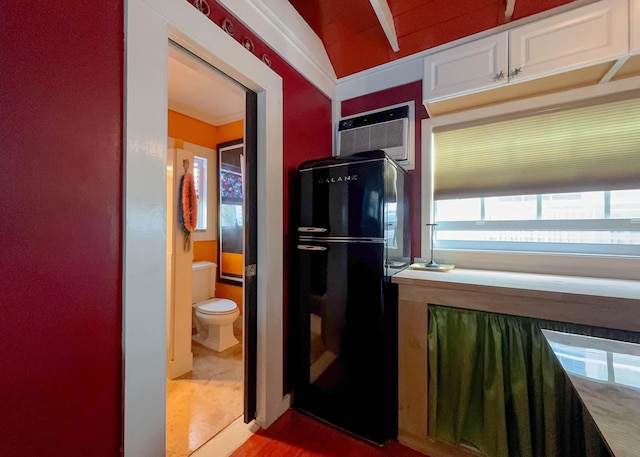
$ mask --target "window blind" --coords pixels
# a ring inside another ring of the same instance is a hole
[[[591,106],[538,113],[530,116],[442,131],[434,130],[435,177],[434,188],[435,200],[487,196],[517,195],[640,188],[640,97]]]

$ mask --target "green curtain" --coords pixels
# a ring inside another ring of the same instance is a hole
[[[521,457],[606,455],[606,448],[599,438],[592,426],[585,427],[581,403],[540,331],[540,327],[562,330],[562,324],[553,322],[548,325],[532,319],[433,305],[429,305],[429,438],[457,445],[473,446],[489,457]]]

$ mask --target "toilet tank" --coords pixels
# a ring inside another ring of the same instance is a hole
[[[199,261],[192,264],[192,303],[199,303],[215,296],[215,288],[216,270],[217,266],[215,263],[207,261]]]

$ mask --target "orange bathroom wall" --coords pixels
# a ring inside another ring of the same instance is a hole
[[[244,123],[243,119],[238,121],[222,125],[217,127],[217,143],[223,143],[234,140],[240,139],[244,137]]]
[[[193,261],[208,261],[212,262],[217,263],[217,240],[212,240],[208,241],[193,241]]]
[[[216,295],[217,296],[230,299],[237,303],[242,313],[242,306],[244,294],[242,286],[237,286],[232,284],[217,282]],[[222,262],[225,266],[225,271],[229,273],[235,273],[233,274],[243,275],[244,269],[244,257],[242,254],[222,253]]]
[[[191,143],[210,148],[215,150],[218,142],[217,135],[218,127],[212,125],[196,119],[168,109],[168,136],[174,138],[178,138]]]
[[[216,287],[216,297],[229,299],[235,302],[238,306],[241,315],[243,315],[243,302],[244,298],[243,287],[230,284],[226,283],[217,282]]]
[[[219,126],[215,126],[172,110],[168,110],[168,137],[181,139],[187,142],[210,148],[215,150],[218,144],[238,139],[244,137],[244,121],[240,120]]]
[[[244,268],[244,256],[241,254],[222,252],[222,262],[225,266],[225,272],[233,274],[242,275]]]

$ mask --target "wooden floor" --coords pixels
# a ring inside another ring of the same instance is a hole
[[[289,410],[267,430],[262,430],[255,434],[230,456],[233,457],[358,457],[424,457],[424,455],[405,447],[394,441],[389,441],[381,448],[370,445],[319,422],[303,414],[293,410]]]

